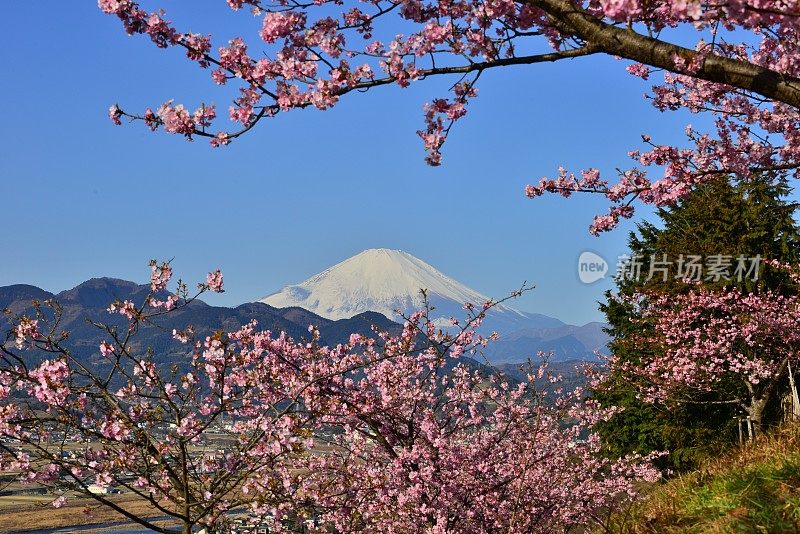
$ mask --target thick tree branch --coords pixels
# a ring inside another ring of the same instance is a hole
[[[688,63],[699,56],[697,51],[640,34],[629,28],[619,27],[603,22],[568,0],[518,0],[542,10],[550,16],[559,28],[569,31],[575,36],[607,53],[680,74],[688,74],[676,66],[674,58],[679,57]],[[800,109],[800,80],[745,61],[709,54],[702,61],[698,70],[691,73],[693,77],[711,82],[725,84],[755,93]]]

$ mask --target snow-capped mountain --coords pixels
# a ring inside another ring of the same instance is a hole
[[[488,297],[462,284],[423,261],[403,251],[382,248],[366,250],[327,269],[296,285],[291,285],[259,301],[278,308],[300,307],[329,319],[345,319],[366,311],[378,312],[393,320],[400,320],[396,311],[407,314],[419,309],[424,304],[420,289],[426,289],[429,301],[436,309],[432,315],[443,323],[451,317],[462,318],[466,315],[462,305],[468,302],[479,305],[488,300]],[[527,328],[556,328],[566,326],[560,320],[543,315],[523,312],[506,305],[499,305],[490,311],[484,324],[486,328],[505,333]]]

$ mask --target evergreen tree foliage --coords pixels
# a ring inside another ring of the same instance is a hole
[[[734,267],[739,256],[795,262],[800,258],[800,231],[794,217],[798,205],[787,200],[790,190],[786,183],[754,178],[738,182],[722,179],[700,186],[676,205],[658,212],[659,224],[644,222],[629,237],[630,257],[641,256],[642,266],[641,278],[617,279],[617,292],[606,292],[606,301],[599,305],[608,322],[612,353],[622,360],[636,363],[641,355],[627,345],[627,340],[643,325],[632,323],[635,313],[632,306],[618,299],[616,295],[628,295],[644,290],[672,294],[688,291],[691,286],[678,279],[678,258],[700,254],[703,265],[714,255],[730,256]],[[718,392],[705,395],[692,403],[670,408],[648,404],[637,398],[635,387],[623,378],[612,374],[604,388],[592,392],[603,405],[618,405],[625,410],[599,426],[608,454],[616,456],[632,452],[646,453],[655,450],[667,450],[671,452],[664,460],[664,466],[677,470],[691,469],[704,458],[718,453],[737,439],[738,406],[714,403],[725,389],[740,386],[722,383]],[[706,285],[735,285],[750,292],[766,288],[789,292],[797,291],[784,273],[762,264],[758,279],[703,280]],[[650,257],[662,260],[672,261],[666,281],[660,272],[648,280]]]

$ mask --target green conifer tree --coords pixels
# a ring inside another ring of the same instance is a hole
[[[797,204],[787,201],[790,190],[785,182],[774,183],[764,179],[755,178],[733,183],[725,178],[699,187],[676,206],[658,211],[659,224],[643,223],[629,237],[630,256],[642,256],[642,277],[617,280],[617,294],[627,295],[644,290],[675,294],[689,290],[690,286],[678,279],[678,258],[701,255],[703,265],[714,255],[729,256],[734,268],[739,256],[795,262],[800,258],[800,230],[794,218]],[[670,454],[664,461],[665,466],[676,470],[691,469],[699,461],[724,449],[736,440],[738,407],[730,404],[715,404],[715,400],[723,397],[724,390],[708,394],[692,403],[667,408],[646,403],[637,398],[635,387],[620,376],[612,375],[606,387],[592,393],[602,404],[621,406],[624,411],[598,427],[609,454],[615,456],[633,452],[646,453],[655,450],[669,450]],[[638,363],[640,355],[626,343],[637,328],[643,328],[631,321],[635,313],[632,307],[618,299],[610,290],[600,308],[609,324],[608,332],[612,337],[611,350],[620,360]],[[758,279],[703,280],[705,284],[734,285],[747,290],[767,288],[790,292],[797,291],[785,274],[762,265]],[[665,279],[659,272],[648,281],[650,258],[665,259],[673,262]],[[721,383],[720,388],[737,387]]]

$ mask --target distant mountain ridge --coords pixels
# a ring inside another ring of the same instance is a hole
[[[318,327],[322,344],[333,345],[346,341],[351,333],[372,334],[372,325],[395,334],[402,327],[381,311],[398,304],[406,305],[405,313],[416,310],[422,302],[415,284],[428,288],[431,302],[436,308],[435,315],[444,324],[449,317],[464,318],[463,302],[483,303],[488,298],[448,277],[424,262],[406,253],[375,248],[345,261],[294,287],[308,292],[301,305],[291,297],[298,290],[287,288],[258,302],[246,303],[232,308],[209,305],[199,300],[159,319],[159,328],[145,326],[135,339],[135,350],[153,348],[163,362],[177,362],[186,357],[187,347],[172,339],[171,331],[192,325],[200,338],[220,329],[231,331],[255,319],[260,329],[286,333],[295,339],[307,338],[309,324]],[[110,303],[116,299],[143,302],[150,286],[113,278],[93,278],[71,289],[54,294],[32,285],[20,284],[0,287],[0,309],[9,309],[14,316],[31,310],[31,301],[53,298],[64,308],[60,329],[70,331],[69,348],[80,358],[100,361],[98,345],[105,338],[100,330],[89,324],[87,320],[121,326],[126,324],[123,317],[106,312]],[[595,360],[595,351],[604,351],[608,341],[601,322],[574,326],[544,315],[521,312],[504,304],[491,311],[484,325],[501,333],[500,340],[489,344],[482,356],[492,364],[511,364],[525,361],[539,352],[553,352],[552,361]],[[5,315],[0,314],[0,330],[4,332],[9,326]],[[321,309],[332,317],[326,317],[316,311]],[[341,284],[336,289],[331,286],[337,281]],[[338,304],[334,297],[343,299]]]
[[[7,308],[17,314],[21,305],[23,310],[31,305],[31,301],[36,300],[42,301],[54,296],[52,293],[32,285],[22,284],[14,284],[16,285],[5,286],[0,289],[0,310]]]
[[[308,326],[312,324],[319,328],[322,344],[333,345],[346,341],[352,333],[370,334],[372,325],[394,333],[399,332],[401,326],[376,313],[368,312],[347,319],[329,320],[300,308],[277,309],[262,303],[246,303],[234,308],[211,306],[197,299],[186,307],[163,316],[159,321],[160,328],[145,325],[134,339],[134,350],[154,349],[161,363],[179,362],[186,357],[188,348],[171,337],[172,328],[183,329],[191,325],[200,339],[218,329],[233,330],[255,319],[259,328],[278,333],[282,331],[297,340],[308,337]],[[87,320],[120,326],[127,324],[122,316],[110,314],[107,310],[110,303],[117,299],[141,302],[149,290],[149,286],[111,278],[93,278],[71,289],[54,294],[34,286],[20,285],[0,287],[0,309],[10,309],[13,315],[28,312],[32,309],[31,301],[54,298],[64,310],[59,328],[71,332],[67,345],[76,357],[87,361],[99,360],[99,343],[107,337],[102,331],[87,323]],[[0,329],[7,330],[9,325],[6,317],[0,314]]]

